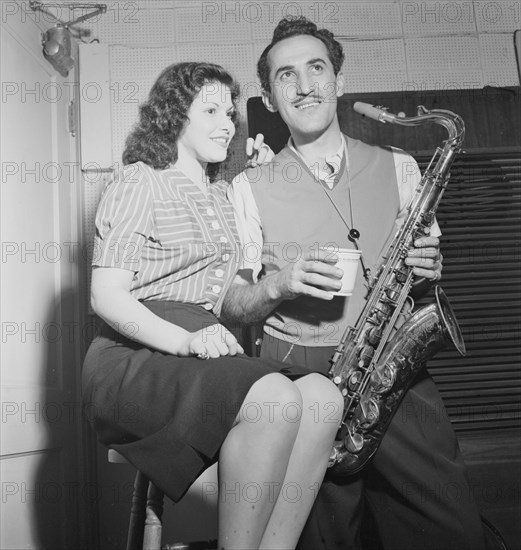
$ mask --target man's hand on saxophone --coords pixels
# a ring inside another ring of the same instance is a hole
[[[418,239],[414,242],[414,247],[409,249],[405,263],[409,266],[413,266],[413,272],[416,277],[422,277],[427,279],[432,282],[436,282],[441,279],[442,265],[442,255],[439,246],[439,241],[438,237],[426,236]]]
[[[436,283],[441,280],[443,267],[443,257],[439,247],[440,245],[438,237],[426,236],[416,240],[413,247],[409,249],[405,263],[409,266],[413,266],[413,271],[415,279],[411,293],[414,298],[419,298],[428,291],[431,285]]]

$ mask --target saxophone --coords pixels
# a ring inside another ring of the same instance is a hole
[[[328,464],[330,476],[345,477],[360,471],[375,453],[402,398],[415,377],[426,361],[451,341],[461,355],[465,355],[465,346],[457,321],[447,298],[441,287],[435,286],[435,302],[418,310],[402,325],[398,327],[400,315],[409,297],[413,281],[412,268],[405,264],[408,248],[415,239],[428,233],[449,178],[449,169],[455,157],[460,151],[464,136],[464,123],[458,115],[448,110],[428,110],[418,105],[418,116],[402,117],[389,113],[386,109],[358,102],[354,106],[354,111],[379,121],[408,126],[434,123],[442,125],[448,132],[448,137],[435,152],[408,207],[408,216],[383,255],[383,259],[374,276],[369,278],[366,303],[354,327],[347,328],[331,360],[329,375],[345,397],[342,421]]]

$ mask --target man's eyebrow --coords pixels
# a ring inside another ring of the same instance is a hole
[[[295,67],[292,65],[284,65],[286,66],[279,67],[276,71],[275,76],[276,76],[280,73],[289,70],[293,69]]]
[[[316,58],[309,60],[307,63],[307,65],[312,65],[317,63],[320,62],[324,64],[326,64],[326,61],[322,58]]]
[[[275,73],[275,77],[279,75],[281,72],[285,72],[285,71],[294,69],[294,65],[285,65],[283,66],[278,68],[276,72]],[[313,65],[320,62],[320,63],[327,64],[325,60],[322,58],[317,57],[307,61],[305,65]]]

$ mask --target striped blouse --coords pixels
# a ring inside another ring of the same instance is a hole
[[[233,209],[226,196],[227,182],[220,181],[210,184],[207,197],[183,172],[174,167],[163,170],[155,170],[141,162],[122,168],[104,189],[97,211],[93,266],[112,267],[134,271],[130,292],[137,300],[169,300],[197,304],[218,314],[227,290],[238,268],[240,251]]]

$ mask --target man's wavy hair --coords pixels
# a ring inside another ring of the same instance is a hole
[[[344,59],[344,54],[342,46],[334,37],[333,33],[326,29],[318,29],[317,25],[303,16],[297,17],[288,16],[280,21],[274,31],[271,43],[265,49],[261,55],[257,64],[257,73],[263,90],[270,93],[271,87],[269,77],[270,69],[268,61],[268,54],[274,45],[283,40],[294,36],[305,35],[312,36],[322,41],[327,49],[329,58],[333,66],[335,75],[337,75],[341,69]]]
[[[156,169],[165,169],[178,158],[177,141],[189,121],[188,112],[196,96],[204,85],[218,82],[230,88],[232,101],[235,107],[239,96],[239,88],[233,77],[219,65],[209,63],[185,62],[168,66],[159,76],[152,87],[147,101],[139,107],[139,120],[127,138],[122,158],[124,165],[140,161]],[[207,172],[211,180],[216,179],[219,169],[220,163],[208,163]],[[237,127],[238,115],[235,110],[232,120]]]

